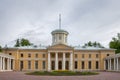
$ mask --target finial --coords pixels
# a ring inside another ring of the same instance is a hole
[[[61,29],[61,14],[59,14],[59,29]]]

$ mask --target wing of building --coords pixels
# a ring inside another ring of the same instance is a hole
[[[44,71],[61,70],[67,70],[76,71],[93,70],[104,70],[109,69],[106,67],[107,63],[108,62],[104,61],[108,59],[106,57],[111,55],[115,55],[115,49],[100,48],[96,47],[86,47],[84,48],[79,46],[73,47],[74,46],[69,46],[67,42],[67,38],[69,33],[67,31],[60,29],[58,29],[51,32],[52,36],[52,45],[50,46],[45,47],[45,46],[34,47],[30,46],[20,47],[12,47],[3,48],[3,53],[7,56],[0,55],[0,65],[3,65],[0,68],[2,71],[7,70],[24,71]],[[8,67],[7,66],[12,64],[12,66]],[[119,64],[120,62],[120,58],[118,58],[119,60]],[[10,62],[12,63],[9,63]]]

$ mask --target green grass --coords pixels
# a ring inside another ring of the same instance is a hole
[[[30,75],[34,75],[47,76],[73,76],[86,75],[96,75],[100,73],[97,72],[90,72],[86,71],[84,72],[80,72],[66,71],[54,71],[50,72],[46,71],[40,72],[42,71],[36,71],[34,72],[29,72],[25,74]]]

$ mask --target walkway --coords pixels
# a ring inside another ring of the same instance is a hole
[[[100,74],[99,75],[87,76],[37,76],[25,75],[24,72],[0,72],[0,80],[120,80],[120,73],[110,72],[100,72]]]

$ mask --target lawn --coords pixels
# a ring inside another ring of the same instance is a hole
[[[36,71],[34,72],[29,72],[25,74],[30,75],[34,75],[47,76],[73,76],[86,75],[96,75],[100,73],[97,72],[90,72],[86,71],[84,72],[80,72],[66,71],[54,71],[50,72],[46,71],[40,72],[42,71]]]

